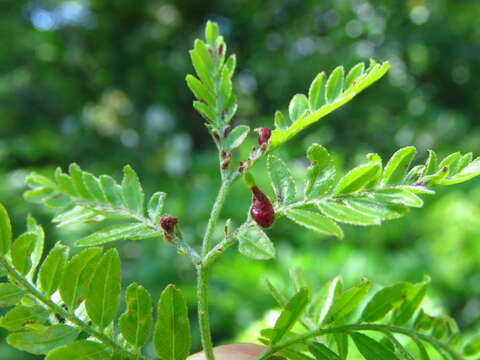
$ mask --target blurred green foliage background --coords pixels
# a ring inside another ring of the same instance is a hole
[[[402,145],[417,145],[422,159],[429,147],[443,155],[455,151],[480,153],[480,75],[480,2],[436,0],[345,0],[329,1],[295,0],[166,1],[158,0],[9,0],[0,2],[0,198],[13,216],[17,234],[23,230],[25,215],[31,211],[47,229],[49,247],[60,239],[69,244],[86,232],[85,226],[56,229],[49,223],[51,212],[22,201],[23,179],[30,170],[49,171],[74,161],[90,172],[120,174],[122,166],[128,162],[139,172],[148,194],[158,190],[169,192],[167,211],[178,216],[189,239],[198,245],[218,184],[216,154],[200,117],[191,108],[192,97],[183,80],[192,70],[187,52],[209,18],[218,22],[231,50],[237,54],[239,63],[235,86],[241,106],[235,121],[255,127],[272,126],[274,110],[285,109],[294,93],[305,91],[316,73],[343,64],[348,68],[371,57],[393,63],[389,75],[350,103],[277,151],[301,175],[305,169],[304,150],[314,141],[328,147],[346,168],[361,162],[367,152],[377,152],[386,158]],[[247,330],[244,340],[255,335],[247,329],[275,306],[262,281],[266,277],[287,290],[290,270],[299,268],[317,288],[336,274],[342,274],[350,285],[364,275],[380,285],[399,280],[419,281],[426,272],[434,278],[429,300],[433,312],[439,308],[454,315],[462,327],[473,333],[480,331],[480,185],[478,180],[445,190],[427,200],[426,208],[377,228],[346,228],[346,239],[342,242],[326,239],[280,220],[270,232],[278,247],[277,261],[253,262],[231,250],[219,262],[213,274],[211,300],[214,339],[226,343]],[[167,283],[176,282],[188,294],[194,319],[194,275],[188,262],[157,238],[136,243],[118,243],[124,257],[124,282],[136,281],[150,289],[156,297]],[[250,197],[244,185],[236,184],[222,216],[240,222],[248,210]],[[21,360],[34,358],[15,351],[0,341],[0,358]],[[260,164],[256,177],[266,174],[264,164]],[[200,347],[196,337],[195,350]]]

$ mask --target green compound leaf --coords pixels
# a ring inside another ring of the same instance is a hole
[[[0,306],[11,306],[16,304],[21,300],[25,293],[24,290],[12,284],[8,283],[0,283]]]
[[[274,344],[278,343],[281,340],[300,318],[303,314],[309,301],[309,293],[307,289],[303,288],[295,295],[289,300],[285,307],[282,311],[279,317],[276,321],[275,325],[273,329],[273,335],[271,339],[271,343]]]
[[[75,340],[79,334],[79,330],[65,325],[53,325],[55,326],[46,327],[42,329],[22,332],[13,333],[7,337],[7,343],[19,350],[25,351],[34,354],[46,354],[51,350],[63,345],[69,344]]]
[[[137,348],[144,346],[147,343],[153,323],[152,306],[152,298],[146,289],[136,283],[132,283],[126,290],[126,299],[127,311],[119,318],[119,326],[125,340]]]
[[[289,204],[295,200],[296,192],[296,187],[295,182],[286,164],[280,159],[270,154],[267,161],[267,165],[269,174],[274,191],[276,199],[280,204]]]
[[[330,235],[335,236],[340,239],[344,238],[343,237],[343,232],[341,228],[333,221],[326,217],[317,213],[308,210],[296,209],[289,209],[285,211],[285,215],[291,220],[309,229],[326,235]]]
[[[79,304],[85,297],[91,280],[101,256],[102,250],[101,248],[90,248],[82,251],[76,255],[67,263],[61,283],[59,288],[61,297],[67,307],[72,311],[76,309]]]
[[[173,285],[168,285],[162,293],[158,305],[158,315],[154,333],[154,338],[153,342],[157,353],[161,360],[185,360],[189,354],[191,343],[190,325],[189,323],[187,306],[180,290]]]
[[[356,332],[354,332],[349,334],[359,351],[366,360],[399,360],[395,353],[387,347],[381,343],[363,334]]]
[[[97,267],[93,277],[90,283],[88,294],[86,298],[85,305],[88,314],[93,323],[100,327],[101,329],[105,329],[114,319],[120,306],[121,278],[120,258],[116,249],[112,249],[104,254]]]
[[[58,288],[60,284],[65,268],[68,258],[69,252],[69,248],[58,243],[50,252],[43,263],[40,269],[39,274],[39,283],[41,288],[47,297],[50,297]]]
[[[122,187],[122,194],[125,206],[137,214],[144,215],[144,193],[141,185],[137,175],[131,167],[127,165],[124,168],[124,175],[121,187]]]
[[[4,206],[0,203],[0,256],[7,254],[10,249],[12,240],[12,232],[10,219],[6,210]]]
[[[256,226],[249,226],[238,234],[239,248],[240,253],[245,256],[252,259],[257,260],[266,260],[271,259],[275,257],[275,248],[273,244],[269,238],[266,233]]]
[[[83,340],[82,341],[78,341],[68,345],[62,346],[48,353],[48,356],[44,359],[46,360],[112,360],[113,359],[110,354],[107,346],[103,344],[91,341]]]
[[[272,133],[270,148],[275,148],[287,141],[310,125],[316,122],[336,109],[340,107],[349,101],[366,88],[384,76],[390,67],[390,63],[386,62],[378,64],[371,60],[371,65],[367,71],[356,79],[351,86],[347,88],[334,99],[333,98],[342,82],[339,78],[338,81],[331,80],[330,90],[330,96],[325,96],[334,101],[332,103],[326,104],[320,106],[320,93],[322,88],[322,84],[312,84],[310,94],[309,104],[313,112],[307,111],[305,116],[301,116],[286,129],[276,128]],[[300,109],[305,99],[295,101],[295,109]],[[341,76],[341,70],[337,70],[335,78]],[[295,118],[298,114],[299,110],[292,112]],[[314,82],[319,83],[322,81],[317,77]],[[321,106],[318,108],[314,107]]]

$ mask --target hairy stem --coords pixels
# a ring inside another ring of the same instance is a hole
[[[86,333],[100,341],[106,345],[111,347],[113,351],[130,356],[134,355],[115,342],[113,339],[91,327],[90,325],[69,312],[46,296],[20,274],[4,259],[0,259],[0,263],[15,282],[27,291],[30,296],[32,296],[35,300],[44,305],[51,311],[69,321]],[[144,357],[140,357],[140,359],[145,359]]]
[[[299,335],[293,336],[274,345],[269,348],[256,359],[259,360],[265,360],[277,352],[282,350],[294,344],[300,343],[311,338],[338,333],[346,333],[356,331],[376,331],[389,334],[394,333],[405,335],[413,339],[415,342],[420,341],[426,342],[433,346],[441,355],[444,350],[454,359],[462,360],[462,356],[449,346],[433,337],[419,333],[411,329],[388,325],[382,324],[353,324],[349,325],[331,328],[316,329]]]
[[[202,263],[197,265],[197,292],[198,312],[201,340],[205,356],[207,360],[214,360],[213,347],[211,336],[208,306],[208,284],[209,266],[204,262],[210,249],[213,236],[220,213],[231,185],[231,181],[224,179],[213,206],[204,236],[202,246]]]

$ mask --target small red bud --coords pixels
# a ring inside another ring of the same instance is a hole
[[[272,205],[268,197],[255,186],[251,188],[253,194],[252,197],[252,206],[250,212],[251,216],[260,227],[264,228],[268,228],[274,223],[275,219],[275,213]]]
[[[223,43],[222,45],[221,43],[217,50],[218,51],[218,55],[222,55],[224,47]]]
[[[258,142],[260,145],[265,144],[266,144],[269,142],[271,135],[271,130],[268,128],[261,128],[259,131]]]
[[[221,163],[221,169],[223,170],[227,169],[230,164],[231,160],[229,158],[225,160]]]
[[[178,219],[172,216],[168,215],[164,215],[160,220],[160,225],[166,234],[172,234],[175,228],[175,227],[178,223]]]
[[[222,159],[226,159],[228,157],[228,153],[227,152],[222,150],[221,153],[221,157]]]

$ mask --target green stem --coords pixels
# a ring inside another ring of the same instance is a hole
[[[450,354],[453,359],[459,360],[463,359],[461,355],[444,343],[430,336],[418,333],[411,329],[382,324],[352,324],[354,325],[349,325],[331,328],[316,329],[299,335],[293,336],[272,346],[257,358],[257,360],[265,360],[277,352],[282,350],[292,345],[303,342],[311,338],[338,333],[346,333],[354,331],[376,331],[384,333],[396,333],[408,336],[415,341],[421,340],[430,344],[440,353],[444,351]]]
[[[202,245],[202,263],[197,265],[197,291],[198,313],[200,329],[200,335],[205,356],[207,360],[214,360],[213,347],[211,336],[209,316],[208,305],[208,287],[209,265],[204,262],[210,249],[213,236],[218,219],[222,208],[231,185],[231,183],[228,179],[224,179],[215,201],[205,232]]]
[[[44,305],[53,312],[74,324],[84,332],[97,339],[106,345],[111,347],[115,351],[129,356],[134,355],[122,347],[109,337],[91,327],[85,322],[66,310],[62,307],[54,302],[46,296],[20,274],[6,261],[2,259],[0,262],[10,276],[35,299]]]
[[[209,319],[208,300],[208,281],[209,269],[204,267],[200,265],[197,269],[197,291],[198,313],[200,333],[202,345],[205,356],[207,360],[214,360],[213,345],[211,335],[210,323]]]
[[[211,247],[211,243],[215,228],[217,222],[222,208],[229,190],[231,186],[231,181],[227,180],[223,180],[221,186],[214,204],[212,210],[210,217],[208,221],[206,230],[204,236],[202,246],[202,256],[205,257],[209,251]]]

